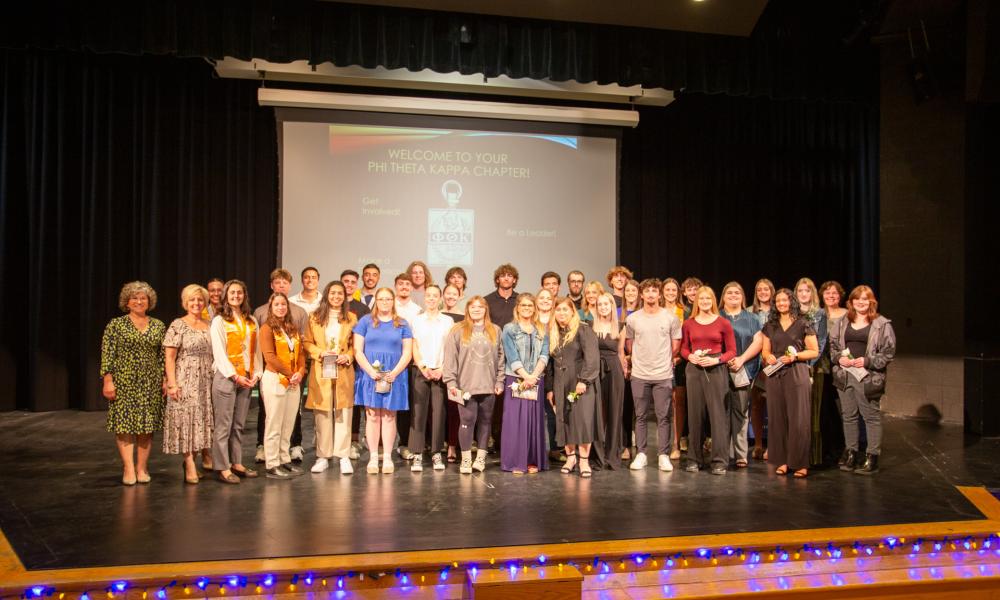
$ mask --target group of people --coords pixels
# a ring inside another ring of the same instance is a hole
[[[314,414],[316,459],[310,472],[323,473],[335,462],[346,475],[368,447],[367,473],[393,473],[395,450],[418,473],[428,457],[434,471],[456,461],[460,474],[485,471],[489,451],[499,451],[500,469],[518,474],[536,474],[558,460],[561,472],[588,478],[598,469],[646,469],[648,417],[655,415],[658,469],[672,472],[676,460],[685,471],[722,474],[762,457],[779,473],[805,478],[824,452],[819,413],[826,386],[835,387],[845,446],[838,467],[860,474],[877,473],[881,439],[879,401],[885,390],[886,371],[895,354],[895,336],[870,287],[860,284],[847,295],[839,283],[800,279],[793,289],[776,289],[767,278],[758,281],[749,300],[738,282],[728,282],[719,293],[695,278],[636,281],[627,267],[614,266],[601,281],[588,281],[580,270],[567,275],[568,293],[561,296],[562,276],[546,271],[536,293],[517,293],[518,270],[507,263],[494,270],[495,290],[484,296],[467,294],[465,270],[457,266],[447,271],[444,288],[434,283],[429,266],[417,260],[385,287],[377,264],[346,272],[320,289],[320,272],[312,266],[301,270],[302,292],[289,296],[293,275],[281,268],[271,272],[269,301],[252,311],[245,283],[235,279],[188,285],[180,293],[185,314],[167,326],[149,315],[158,302],[156,292],[141,280],[125,284],[118,304],[125,314],[109,322],[102,341],[103,394],[109,401],[108,430],[116,434],[125,485],[150,482],[148,462],[154,432],[163,429],[163,452],[183,455],[183,478],[194,485],[202,475],[196,461],[226,484],[260,476],[256,469],[244,464],[243,436],[253,388],[259,389],[258,454],[267,478],[288,479],[302,474],[301,403]],[[859,417],[864,426],[867,446],[860,446]],[[749,448],[750,425],[755,445]]]

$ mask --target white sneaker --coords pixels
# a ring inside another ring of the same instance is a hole
[[[382,474],[390,474],[394,472],[394,464],[390,458],[385,458],[387,459],[383,459],[382,468]]]
[[[412,460],[411,466],[410,468],[411,472],[422,472],[423,469],[422,464],[422,456],[418,455],[415,455]]]
[[[325,471],[329,468],[329,463],[328,459],[324,458],[318,458],[310,470],[313,473],[321,473]]]
[[[379,474],[379,464],[377,458],[369,461],[367,468],[367,474]]]
[[[645,452],[639,452],[635,458],[630,465],[630,470],[641,470],[647,467],[647,458]]]
[[[360,445],[356,442],[352,444],[350,449],[349,458],[352,460],[358,460],[360,457],[360,449],[361,449]]]
[[[660,454],[658,460],[658,466],[659,470],[669,472],[673,470],[673,466],[668,454]]]
[[[472,462],[471,458],[467,457],[463,457],[460,464],[459,471],[462,474],[472,474]]]
[[[484,472],[486,465],[486,457],[482,455],[477,455],[476,459],[472,462],[472,469],[480,472]]]
[[[354,472],[352,464],[350,458],[340,458],[340,470],[341,474],[351,474]]]
[[[265,453],[263,444],[256,447],[255,459],[255,463],[265,463]]]
[[[445,470],[446,466],[442,457],[441,453],[436,453],[432,455],[432,460],[433,470]]]
[[[295,446],[290,449],[290,456],[292,461],[299,462],[303,461],[304,451],[301,446]]]

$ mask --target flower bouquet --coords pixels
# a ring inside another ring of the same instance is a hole
[[[538,386],[527,386],[523,380],[519,379],[511,383],[509,387],[511,390],[511,397],[514,398],[529,400],[537,400],[538,394]]]
[[[375,381],[375,393],[386,394],[391,393],[392,386],[392,382],[386,381],[385,376],[390,371],[385,369],[377,358],[372,364],[372,367],[376,370],[377,374]]]

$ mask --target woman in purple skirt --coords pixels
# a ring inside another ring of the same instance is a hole
[[[518,295],[514,319],[503,328],[502,337],[505,359],[505,383],[501,448],[501,469],[515,474],[534,473],[548,468],[548,462],[545,432],[544,389],[542,378],[548,359],[549,342],[546,330],[537,320],[534,296],[524,293]]]

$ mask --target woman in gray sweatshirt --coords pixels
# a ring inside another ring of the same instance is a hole
[[[502,393],[505,363],[500,329],[490,321],[489,310],[484,297],[474,296],[467,301],[464,320],[454,326],[445,340],[444,355],[443,381],[448,389],[448,399],[458,404],[460,418],[459,441],[462,454],[459,473],[470,474],[472,470],[485,471],[488,439],[490,434],[493,408],[496,395]],[[472,461],[471,450],[474,430],[478,450],[476,460]]]

